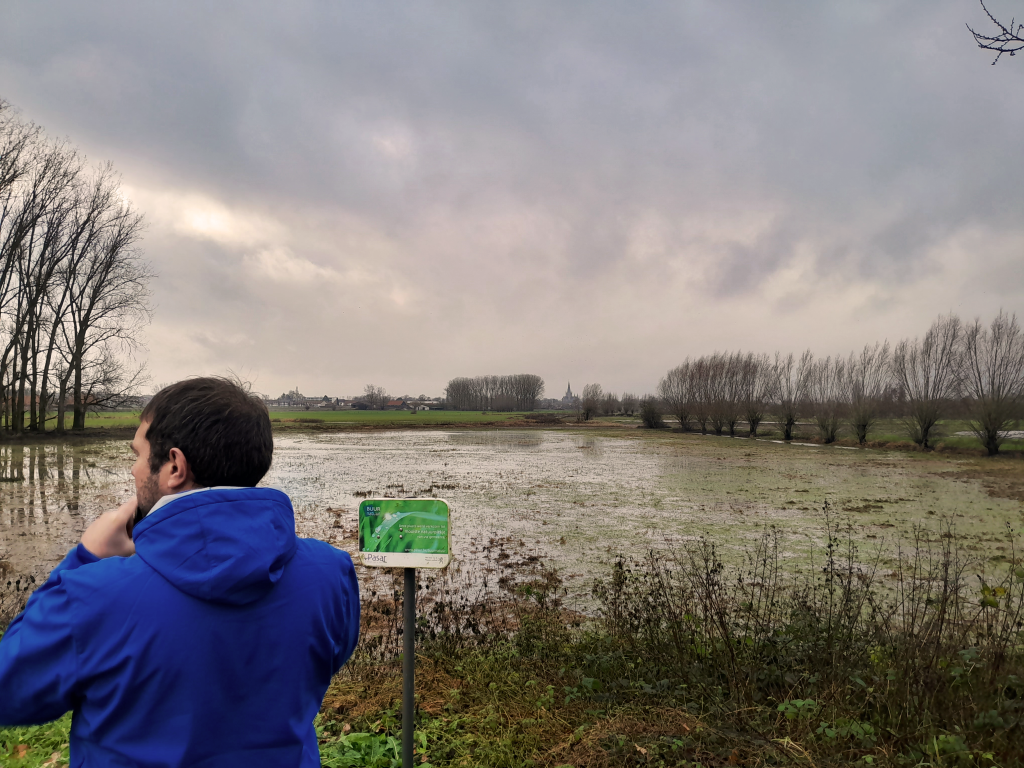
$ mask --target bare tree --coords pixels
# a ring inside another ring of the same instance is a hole
[[[483,376],[477,378],[477,390],[479,394],[480,406],[481,410],[491,410],[495,409],[497,399],[499,395],[500,377],[491,375]]]
[[[458,377],[449,381],[445,391],[446,406],[450,409],[458,411],[473,410],[477,408],[476,394],[473,380],[467,377]]]
[[[532,411],[536,408],[537,402],[543,395],[545,387],[544,381],[540,376],[533,374],[518,374],[511,377],[513,395],[515,402],[515,407],[519,410]]]
[[[148,283],[152,275],[135,245],[141,234],[142,218],[128,203],[118,202],[108,213],[103,233],[69,277],[72,284],[69,298],[67,330],[65,334],[69,356],[68,363],[73,372],[72,391],[74,412],[73,429],[84,429],[86,405],[83,399],[84,365],[88,352],[115,340],[128,349],[134,348],[139,328],[149,320]]]
[[[531,411],[535,409],[538,399],[543,395],[545,383],[541,377],[533,374],[516,374],[514,375],[493,375],[472,377],[458,377],[450,380],[446,389],[446,400],[450,409],[457,410],[518,410]]]
[[[738,377],[732,355],[717,352],[708,358],[709,374],[707,383],[710,403],[710,422],[715,435],[722,435],[728,428],[730,435],[734,433],[735,425],[739,418],[739,409],[736,384]]]
[[[749,353],[739,361],[739,381],[741,406],[749,428],[749,436],[756,437],[759,424],[763,419],[765,407],[772,400],[777,379],[768,355]]]
[[[690,427],[690,422],[693,404],[692,388],[693,380],[691,369],[692,364],[688,357],[682,364],[672,369],[663,377],[658,386],[658,394],[669,413],[676,417],[682,430],[687,431]]]
[[[794,428],[799,418],[799,411],[806,394],[808,380],[814,360],[812,353],[808,349],[802,355],[798,362],[792,353],[786,356],[776,353],[775,362],[772,369],[776,376],[775,391],[777,399],[778,418],[783,430],[783,439],[788,441],[793,439]]]
[[[903,423],[911,439],[923,448],[928,449],[936,426],[950,402],[957,394],[960,375],[962,324],[958,317],[951,314],[937,318],[922,340],[902,340],[893,352],[892,371],[896,385],[901,388],[907,400],[909,411]]]
[[[7,222],[8,229],[3,238],[3,259],[10,265],[14,310],[2,366],[6,370],[7,354],[11,353],[11,381],[13,404],[11,428],[17,433],[23,432],[26,406],[32,405],[32,417],[35,417],[35,392],[29,382],[39,354],[39,338],[47,295],[54,273],[61,262],[59,244],[70,207],[69,192],[81,170],[81,163],[77,155],[64,144],[44,144],[36,149],[30,169],[24,176],[16,206]]]
[[[621,398],[621,407],[624,414],[631,416],[636,412],[639,406],[639,399],[637,395],[628,392],[624,392]]]
[[[368,384],[364,388],[363,400],[371,410],[382,410],[387,404],[390,398],[385,389],[385,388],[376,386],[372,384]]]
[[[821,442],[828,444],[835,442],[846,408],[846,391],[847,379],[845,369],[846,362],[841,356],[831,357],[816,360],[810,369],[807,391]]]
[[[1016,23],[1015,18],[1011,18],[1010,23],[1006,25],[996,19],[986,6],[984,0],[978,0],[989,20],[994,24],[998,32],[993,34],[982,34],[968,25],[967,26],[979,47],[985,50],[993,51],[997,54],[992,64],[996,64],[1002,55],[1007,54],[1012,57],[1024,47],[1024,24]]]
[[[849,421],[861,446],[866,442],[868,433],[877,420],[881,401],[889,383],[890,363],[890,354],[888,342],[866,345],[859,355],[851,353],[846,363],[847,389],[849,412]]]
[[[605,393],[605,395],[601,405],[601,411],[602,415],[614,415],[620,411],[620,400],[611,392]]]
[[[91,351],[89,359],[85,361],[83,380],[85,384],[83,392],[83,399],[86,410],[93,411],[122,408],[136,401],[137,395],[141,388],[150,380],[143,365],[129,365],[124,355],[109,344]]]
[[[582,419],[586,421],[590,420],[593,416],[599,412],[603,396],[603,391],[600,384],[586,384],[582,390],[581,405]]]
[[[703,356],[694,361],[689,370],[691,382],[690,386],[693,408],[693,417],[699,427],[702,434],[707,434],[707,427],[711,417],[714,398],[715,397],[714,372],[712,368],[712,362],[707,356]]]
[[[149,318],[147,281],[152,276],[137,247],[143,218],[123,200],[117,177],[108,164],[89,175],[79,154],[65,142],[47,141],[39,128],[20,122],[5,103],[0,101],[0,402],[8,430],[45,430],[50,406],[57,400],[57,430],[63,430],[68,390],[73,390],[74,426],[83,429],[86,410],[115,399],[97,394],[101,389],[109,393],[116,378],[132,387],[145,378],[139,371],[123,375],[132,369],[127,360],[113,360],[118,350],[130,357],[137,345],[137,331]],[[97,389],[96,382],[108,382]]]
[[[961,369],[961,380],[964,392],[970,399],[971,418],[969,422],[972,430],[982,442],[990,456],[998,453],[1007,429],[1021,417],[1021,408],[1024,403],[1024,339],[1015,315],[1007,315],[1002,309],[989,327],[984,327],[978,318],[966,328],[963,338],[963,365]]]

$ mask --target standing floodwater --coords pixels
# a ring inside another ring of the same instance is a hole
[[[87,524],[101,512],[118,504],[135,491],[130,473],[131,457],[127,440],[105,440],[96,442],[9,444],[0,445],[0,559],[4,564],[4,570],[44,577],[79,539]]]
[[[447,498],[452,507],[453,552],[469,564],[495,538],[561,566],[568,577],[582,578],[620,553],[638,555],[708,532],[727,549],[740,550],[767,525],[776,524],[784,533],[785,554],[797,568],[807,544],[822,541],[820,507],[825,500],[856,524],[856,535],[868,546],[889,541],[918,522],[935,527],[940,519],[950,520],[978,546],[998,551],[1006,522],[1019,527],[1022,513],[1020,502],[987,494],[980,482],[961,479],[960,466],[976,460],[929,459],[895,452],[838,450],[721,438],[636,432],[595,434],[565,430],[293,432],[276,438],[274,464],[264,483],[279,487],[293,498],[299,535],[316,537],[353,550],[357,507],[362,498],[432,496]],[[43,576],[59,561],[94,517],[133,493],[127,439],[68,444],[4,445],[0,449],[0,559],[8,571]]]

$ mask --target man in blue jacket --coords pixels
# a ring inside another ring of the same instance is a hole
[[[296,538],[291,502],[281,491],[255,487],[270,468],[273,446],[269,416],[264,404],[228,381],[198,377],[163,388],[144,409],[133,443],[136,498],[100,516],[32,598],[0,640],[0,724],[40,724],[72,710],[71,766],[310,767],[320,765],[314,720],[330,681],[355,648],[359,627],[358,587],[350,556],[320,541]]]

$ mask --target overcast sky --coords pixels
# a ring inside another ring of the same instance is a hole
[[[440,394],[451,376],[527,372],[543,376],[549,397],[598,381],[607,390],[652,391],[665,371],[689,356],[725,349],[845,353],[870,341],[920,335],[941,311],[991,318],[1000,307],[1024,315],[1024,56],[998,62],[976,47],[964,24],[986,25],[976,0],[581,2],[136,2],[7,0],[0,25],[0,95],[53,136],[67,137],[95,161],[112,160],[130,197],[147,216],[144,251],[159,276],[152,284],[154,315],[145,339],[153,383],[233,369],[273,396],[297,386],[307,395],[352,395],[371,382],[395,394]],[[990,0],[996,15],[1024,17],[1022,0]]]

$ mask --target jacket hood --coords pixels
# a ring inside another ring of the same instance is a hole
[[[281,577],[297,546],[293,511],[289,497],[278,490],[266,488],[208,489],[181,497],[164,505],[139,522],[133,533],[137,555],[175,587],[188,595],[212,602],[239,605],[251,603],[265,596]]]

